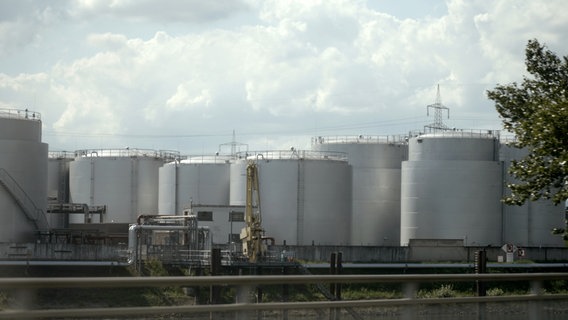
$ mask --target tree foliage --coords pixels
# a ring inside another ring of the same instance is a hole
[[[497,111],[502,119],[505,130],[515,133],[516,139],[512,144],[516,147],[529,149],[529,153],[526,157],[512,162],[510,173],[519,181],[508,185],[512,193],[503,200],[508,204],[521,205],[528,200],[551,199],[555,204],[559,204],[568,199],[568,56],[559,57],[534,39],[528,42],[526,49],[526,68],[529,75],[525,76],[521,84],[514,83],[506,85],[499,85],[487,92],[489,98],[495,102]]]

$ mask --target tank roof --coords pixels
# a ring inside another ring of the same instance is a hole
[[[324,136],[312,137],[312,145],[319,144],[404,144],[406,136],[400,135],[386,135],[382,136],[364,135],[355,135],[353,136]]]
[[[216,155],[198,155],[182,156],[179,162],[183,164],[220,164],[227,163],[235,157],[228,155],[220,155],[214,154]]]
[[[327,151],[298,150],[297,150],[293,148],[289,150],[282,150],[260,151],[255,151],[241,152],[237,153],[237,159],[260,159],[283,160],[324,160],[347,161],[348,159],[347,153],[343,152]]]
[[[37,121],[41,121],[41,115],[39,112],[31,111],[27,109],[23,110],[17,109],[4,109],[0,108],[0,118],[15,119],[19,119]]]

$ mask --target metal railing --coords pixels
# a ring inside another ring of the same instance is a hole
[[[48,154],[48,158],[51,159],[72,159],[75,157],[75,153],[74,152],[66,151],[49,151]]]
[[[352,136],[324,136],[312,137],[311,141],[312,145],[321,144],[402,144],[406,143],[407,136],[399,135],[383,135],[379,136],[375,135],[354,135]]]
[[[310,160],[326,160],[347,161],[348,159],[347,153],[342,152],[328,151],[297,150],[292,148],[291,150],[280,150],[258,151],[237,152],[236,158],[239,159],[256,159],[279,160],[295,159]]]
[[[213,276],[191,277],[133,277],[39,278],[0,278],[0,289],[21,290],[32,290],[38,288],[109,288],[128,287],[132,288],[153,287],[181,287],[234,286],[238,291],[249,290],[255,286],[274,285],[303,285],[317,283],[333,284],[342,283],[362,283],[366,284],[381,283],[403,283],[404,298],[384,299],[293,302],[242,303],[207,305],[187,305],[151,307],[143,306],[107,308],[82,308],[39,310],[5,310],[0,312],[0,319],[69,318],[123,316],[155,316],[177,314],[223,313],[232,312],[237,313],[268,310],[280,312],[284,315],[290,310],[330,309],[330,313],[339,308],[379,308],[383,307],[398,308],[396,317],[389,315],[388,319],[418,319],[419,306],[446,306],[450,305],[467,306],[475,305],[480,313],[480,318],[490,319],[487,313],[493,312],[492,308],[484,308],[490,304],[503,303],[516,303],[515,307],[523,308],[520,314],[515,314],[516,319],[551,319],[546,315],[550,312],[555,319],[565,319],[568,314],[568,294],[545,294],[542,289],[544,281],[568,280],[568,273],[544,273],[524,274],[444,274],[422,275],[303,275],[281,276]],[[530,294],[522,295],[442,298],[416,298],[418,283],[461,282],[476,282],[474,281],[497,282],[523,281],[532,283]],[[554,309],[543,307],[544,302],[562,302],[562,306]],[[438,314],[429,319],[439,319]],[[503,319],[499,315],[493,319]],[[460,319],[458,315],[451,319]]]
[[[74,153],[75,157],[141,157],[158,158],[163,159],[167,161],[172,161],[180,158],[180,155],[178,151],[166,150],[138,149],[139,148],[125,148],[121,149],[90,149],[76,150]]]
[[[409,136],[428,136],[440,138],[483,138],[500,139],[500,130],[469,129],[449,129],[445,130],[441,130],[422,132],[413,132],[409,133]]]
[[[0,118],[17,119],[25,119],[32,120],[41,121],[41,115],[39,112],[31,111],[27,109],[23,110],[17,109],[2,109],[4,108],[0,109]]]

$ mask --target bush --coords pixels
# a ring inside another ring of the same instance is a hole
[[[443,285],[442,285],[438,288],[431,291],[427,291],[421,290],[418,293],[418,297],[421,298],[446,298],[455,297],[458,295],[451,284],[445,284]]]
[[[487,296],[501,296],[505,295],[505,293],[503,289],[495,287],[495,288],[488,289],[486,292]]]

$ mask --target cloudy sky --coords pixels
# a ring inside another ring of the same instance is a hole
[[[320,0],[289,1],[285,0],[162,0],[158,1],[144,0],[0,0],[0,108],[29,109],[42,113],[43,139],[54,150],[69,150],[123,147],[178,150],[183,154],[208,154],[216,152],[220,144],[231,141],[234,129],[238,141],[249,145],[250,150],[299,148],[308,150],[312,136],[397,135],[420,129],[434,121],[432,111],[428,117],[426,105],[434,103],[438,83],[443,104],[450,109],[450,119],[444,114],[446,126],[468,129],[501,129],[500,121],[491,101],[487,100],[485,91],[501,84],[522,80],[524,72],[524,48],[529,39],[536,38],[560,55],[568,55],[568,2],[564,0],[531,1],[525,0]]]

